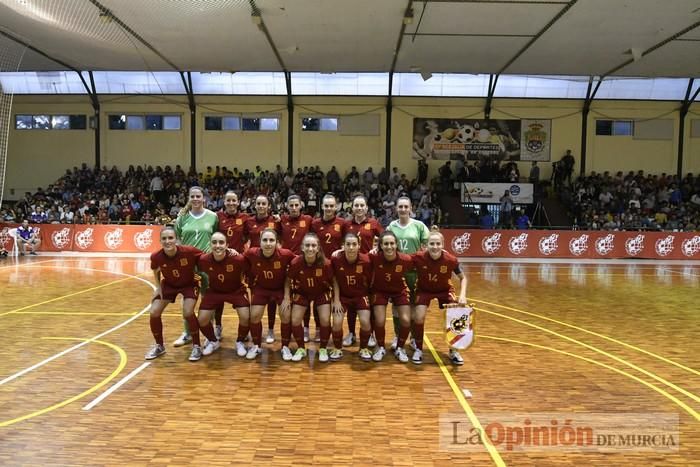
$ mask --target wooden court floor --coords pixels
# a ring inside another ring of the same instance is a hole
[[[143,355],[152,341],[145,312],[151,295],[150,274],[146,258],[38,257],[0,262],[0,329],[6,340],[0,363],[0,465],[353,465],[698,465],[700,461],[700,267],[696,265],[467,263],[468,294],[477,307],[477,342],[465,355],[466,365],[454,368],[448,363],[440,313],[434,308],[428,318],[424,365],[399,364],[390,352],[381,364],[359,362],[356,346],[346,349],[343,361],[325,364],[312,360],[301,363],[281,362],[278,340],[256,362],[237,358],[232,348],[237,319],[227,310],[222,350],[196,363],[188,362],[189,349],[167,346],[167,354],[144,367]],[[564,421],[630,419],[633,413],[657,419],[671,416],[674,446],[565,448],[550,442],[547,446],[504,442],[466,443],[470,428],[502,426],[512,414],[517,420],[544,415]],[[174,341],[181,329],[178,307],[171,305],[164,318],[166,342]]]

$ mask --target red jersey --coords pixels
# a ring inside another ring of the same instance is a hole
[[[201,255],[198,262],[199,270],[207,274],[209,281],[209,289],[219,293],[230,293],[235,292],[244,287],[242,277],[248,270],[248,263],[242,254],[235,256],[225,256],[221,261],[217,261],[214,257],[212,253]]]
[[[200,257],[204,252],[194,247],[182,245],[176,245],[176,254],[172,257],[166,255],[163,249],[153,253],[150,255],[151,269],[153,270],[160,269],[161,274],[165,283],[174,288],[179,288],[191,286],[195,284],[195,267]]]
[[[295,217],[288,215],[282,215],[279,225],[279,228],[281,232],[281,241],[282,247],[291,250],[297,255],[301,254],[301,247],[303,238],[311,229],[313,218],[308,215],[302,214],[302,215]]]
[[[368,296],[372,275],[372,265],[368,256],[364,254],[360,253],[354,263],[350,264],[343,253],[331,259],[335,277],[339,287],[341,296],[350,298]]]
[[[343,234],[350,232],[357,234],[360,239],[360,253],[368,253],[374,247],[374,238],[379,236],[384,230],[380,223],[375,218],[366,218],[363,222],[358,223],[353,219],[346,223]]]
[[[246,224],[249,216],[247,214],[238,212],[232,215],[226,213],[225,210],[221,210],[216,213],[218,218],[218,231],[223,233],[227,239],[227,244],[228,248],[232,248],[241,253],[243,252],[246,238]]]
[[[398,294],[407,289],[407,285],[404,277],[406,273],[414,269],[411,256],[401,253],[397,253],[397,257],[392,261],[386,260],[382,252],[376,254],[371,254],[370,259],[372,266],[373,273],[372,286],[372,291],[387,294]]]
[[[330,258],[333,252],[338,250],[342,247],[343,241],[344,230],[347,223],[345,220],[339,217],[336,217],[330,221],[326,221],[321,218],[314,219],[313,221],[311,230],[319,237],[321,247],[326,257]]]
[[[435,293],[447,292],[452,290],[452,273],[458,274],[462,272],[457,258],[447,252],[443,251],[442,256],[437,260],[433,260],[427,251],[423,252],[419,252],[413,255],[413,261],[417,274],[416,290]]]
[[[291,263],[289,267],[288,274],[293,292],[308,297],[317,297],[322,294],[328,292],[332,289],[333,273],[333,269],[329,260],[325,259],[323,265],[314,264],[308,265],[303,256],[297,256]]]
[[[246,251],[244,255],[248,263],[248,284],[251,289],[257,287],[270,290],[279,290],[284,288],[288,266],[295,257],[294,253],[289,250],[277,248],[271,257],[265,257],[260,247],[251,247]]]
[[[260,247],[260,235],[263,230],[267,228],[272,228],[279,232],[279,225],[272,215],[262,219],[259,219],[255,216],[249,216],[245,224],[245,231],[247,236],[250,240],[250,247]]]

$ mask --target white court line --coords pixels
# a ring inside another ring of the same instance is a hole
[[[83,407],[82,410],[87,411],[91,410],[95,406],[124,384],[141,371],[150,365],[153,362],[145,362],[127,375],[91,402]]]
[[[130,318],[112,328],[52,356],[38,363],[7,377],[0,381],[0,386],[12,381],[64,355],[88,344],[129,324],[140,317],[150,308],[150,304]],[[140,277],[128,274],[110,271],[86,268],[81,268],[59,267],[59,269],[70,269],[87,270],[103,272],[130,277],[148,284],[154,291],[157,288],[149,281]]]

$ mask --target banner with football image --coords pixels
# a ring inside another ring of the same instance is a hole
[[[520,120],[444,119],[413,118],[413,158],[427,160],[449,160],[465,156],[467,160],[498,161],[550,161],[551,120]]]

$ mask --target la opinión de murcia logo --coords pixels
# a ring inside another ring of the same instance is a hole
[[[463,254],[465,252],[470,248],[470,244],[471,234],[466,232],[461,235],[453,238],[451,243],[452,249],[455,253],[459,254]]]
[[[527,247],[528,233],[522,233],[517,236],[511,238],[508,243],[508,247],[511,253],[518,255],[524,253]]]
[[[538,245],[539,251],[544,255],[548,256],[554,254],[558,248],[558,242],[559,234],[554,233],[550,235],[543,237],[539,240]]]
[[[587,251],[588,247],[588,243],[589,235],[585,234],[580,235],[580,236],[572,238],[569,243],[569,249],[572,254],[576,256],[581,256]]]

